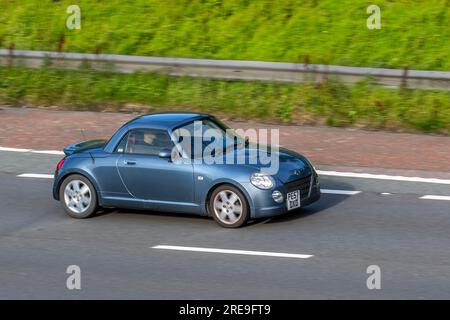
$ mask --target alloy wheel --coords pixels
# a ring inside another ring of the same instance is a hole
[[[228,224],[232,224],[239,220],[242,214],[243,208],[242,201],[238,195],[234,192],[230,190],[221,190],[215,197],[213,201],[214,208],[214,212],[221,222]]]
[[[90,206],[92,199],[91,191],[88,185],[84,182],[80,180],[71,180],[67,185],[64,190],[64,200],[67,207],[73,212],[77,214],[81,214],[85,212]]]

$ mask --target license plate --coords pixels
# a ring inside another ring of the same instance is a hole
[[[300,190],[297,190],[287,193],[287,209],[290,210],[297,208],[298,208],[301,206],[300,199]]]

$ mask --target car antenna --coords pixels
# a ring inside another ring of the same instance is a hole
[[[84,129],[82,128],[81,127],[80,131],[82,135],[83,139],[83,141],[86,141],[86,138],[84,133]]]
[[[82,128],[81,127],[80,131],[82,135],[83,139],[83,141],[87,141],[86,137],[84,133],[84,129]],[[93,162],[95,163],[95,159],[89,150],[88,152]]]

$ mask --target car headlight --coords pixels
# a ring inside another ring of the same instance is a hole
[[[272,188],[275,184],[273,179],[271,176],[261,173],[255,173],[251,175],[250,180],[252,184],[258,188],[263,189],[268,189]]]

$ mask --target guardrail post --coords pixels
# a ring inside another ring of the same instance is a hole
[[[307,69],[309,65],[310,61],[309,55],[305,55],[304,58],[304,65],[305,69]]]
[[[57,51],[60,53],[63,52],[65,43],[65,34],[63,33],[62,32],[58,41]]]
[[[327,64],[324,69],[325,69],[323,74],[321,78],[321,84],[325,84],[328,80],[329,74],[329,68]]]
[[[310,63],[310,59],[309,55],[305,55],[304,58],[304,67],[305,73],[304,78],[306,81],[307,82],[314,82],[314,76],[313,74],[309,75]]]
[[[401,88],[403,89],[407,88],[408,72],[408,66],[406,66],[403,68],[403,72],[401,80]]]
[[[97,56],[101,54],[102,50],[102,48],[101,44],[97,43],[95,49],[95,53]]]
[[[15,44],[13,43],[11,43],[8,48],[8,55],[7,64],[8,66],[12,66],[14,61],[14,56]]]

